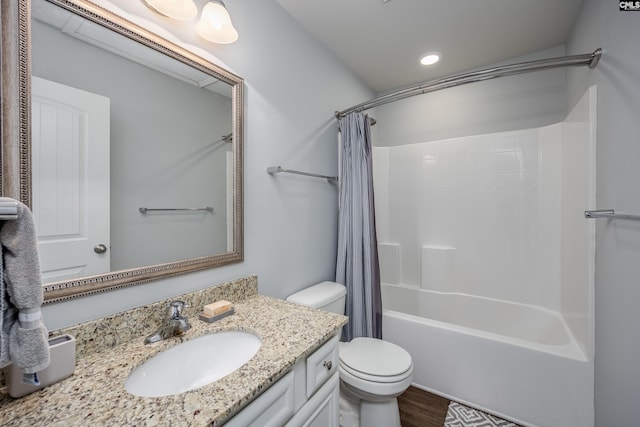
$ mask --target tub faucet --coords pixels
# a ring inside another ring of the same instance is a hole
[[[191,328],[187,318],[182,316],[181,311],[182,313],[183,308],[188,307],[183,301],[173,301],[168,304],[170,315],[168,319],[153,333],[145,338],[144,342],[147,344],[154,343],[164,339],[179,335],[185,332]]]

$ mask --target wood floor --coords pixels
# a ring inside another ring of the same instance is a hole
[[[411,386],[405,393],[398,397],[398,403],[402,427],[443,427],[450,401],[447,399]]]

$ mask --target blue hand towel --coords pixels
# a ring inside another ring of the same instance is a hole
[[[0,221],[0,245],[1,249],[0,268],[0,367],[13,363],[24,371],[26,381],[37,382],[36,372],[43,370],[49,365],[49,349],[46,329],[42,323],[40,307],[43,301],[43,294],[35,228],[31,211],[23,204],[18,201],[18,217],[14,220]]]

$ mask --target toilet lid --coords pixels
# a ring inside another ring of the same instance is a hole
[[[383,377],[384,376],[397,376],[402,374],[409,370],[412,366],[412,360],[410,354],[402,348],[394,344],[379,339],[359,337],[354,339],[340,349],[340,362],[352,370],[361,372],[364,374]]]

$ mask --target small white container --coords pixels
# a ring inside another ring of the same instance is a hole
[[[70,335],[63,335],[49,339],[50,355],[50,365],[45,369],[37,373],[40,382],[39,386],[23,383],[22,380],[23,373],[21,369],[12,364],[5,368],[5,372],[7,383],[8,394],[13,398],[21,397],[67,378],[74,373],[76,362],[76,353],[75,338]]]

